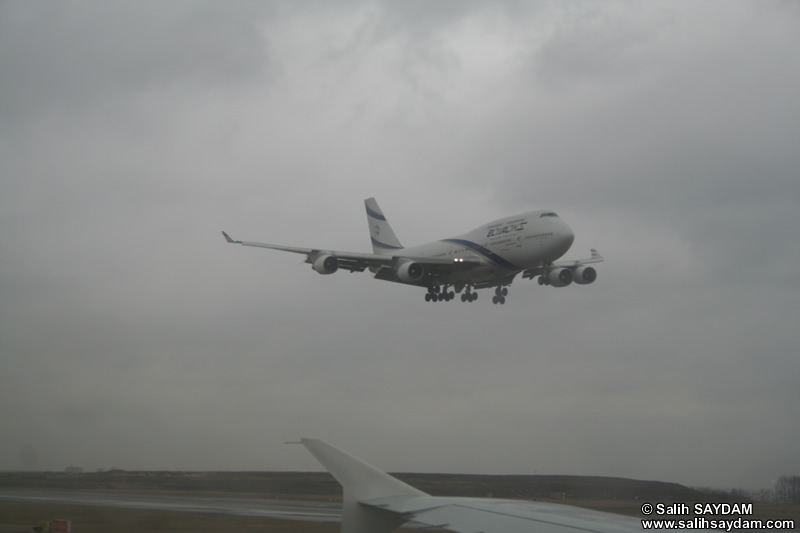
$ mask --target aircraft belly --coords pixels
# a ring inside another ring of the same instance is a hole
[[[375,274],[375,279],[410,285],[426,287],[430,285],[452,284],[461,283],[465,284],[474,283],[485,283],[507,278],[516,274],[521,270],[515,269],[508,269],[486,264],[465,271],[442,274],[433,277],[423,276],[423,278],[415,282],[404,282],[398,279],[393,269],[386,267],[379,269]]]
[[[517,273],[519,270],[493,267],[487,265],[473,269],[467,272],[455,273],[440,277],[440,282],[449,284],[458,283],[484,283],[506,278]]]

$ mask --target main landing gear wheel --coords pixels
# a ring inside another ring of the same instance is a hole
[[[439,287],[431,286],[429,288],[428,286],[428,291],[425,296],[425,301],[428,302],[434,302],[438,300],[438,297],[436,293],[438,292]]]
[[[502,288],[498,286],[495,291],[495,296],[493,296],[493,304],[504,304],[508,293],[508,288]]]
[[[448,291],[446,285],[443,289],[438,286],[430,286],[425,296],[426,302],[447,301],[453,300],[456,294],[452,291]]]
[[[478,299],[478,294],[470,291],[470,292],[463,293],[461,296],[461,301],[464,302],[472,302]]]

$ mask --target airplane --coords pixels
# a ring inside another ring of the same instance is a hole
[[[435,497],[419,490],[319,439],[303,439],[289,444],[302,444],[334,477],[343,486],[343,501],[341,533],[389,533],[407,522],[413,522],[427,529],[445,530],[455,533],[605,533],[642,532],[643,524],[640,519],[566,505],[531,501],[487,498]]]
[[[564,288],[571,284],[591,284],[596,280],[597,271],[587,264],[603,261],[603,257],[593,248],[589,258],[570,261],[556,261],[568,251],[574,240],[574,231],[551,210],[536,210],[496,220],[461,235],[407,248],[401,244],[375,199],[367,198],[365,204],[373,250],[372,254],[305,248],[236,240],[223,231],[223,236],[228,243],[279,250],[306,255],[306,260],[316,272],[325,275],[344,270],[359,272],[369,269],[376,279],[428,288],[424,300],[431,302],[452,300],[456,293],[461,293],[461,302],[472,302],[478,299],[477,289],[494,288],[493,304],[504,304],[508,293],[507,287],[521,271],[523,278],[532,279],[538,277],[538,284]]]

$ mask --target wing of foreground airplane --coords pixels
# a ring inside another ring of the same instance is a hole
[[[480,260],[473,258],[460,258],[456,260],[451,258],[419,257],[403,255],[401,252],[396,255],[372,254],[314,249],[236,240],[230,237],[226,232],[222,231],[223,236],[228,243],[278,250],[306,255],[306,262],[311,264],[315,271],[324,274],[334,273],[338,268],[360,273],[370,266],[391,266],[399,260],[413,261],[424,266],[441,267],[464,269],[480,264]]]
[[[642,532],[642,522],[635,518],[564,505],[524,501],[483,498],[433,497],[318,439],[301,439],[300,443],[343,485],[342,533],[389,533],[404,523],[411,521],[433,528],[442,529],[456,533],[567,533],[588,532],[605,533]]]

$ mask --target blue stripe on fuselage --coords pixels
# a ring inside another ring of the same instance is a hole
[[[368,216],[381,221],[386,221],[386,218],[381,214],[377,213],[373,211],[368,207],[366,207],[366,209]]]
[[[506,268],[522,270],[521,268],[509,262],[493,252],[482,246],[470,241],[461,239],[443,239],[443,242],[449,242],[465,246],[489,259],[497,264]]]
[[[404,248],[401,246],[395,246],[386,244],[379,241],[372,237],[371,236],[372,244],[382,248],[389,249],[393,249],[398,250]]]

